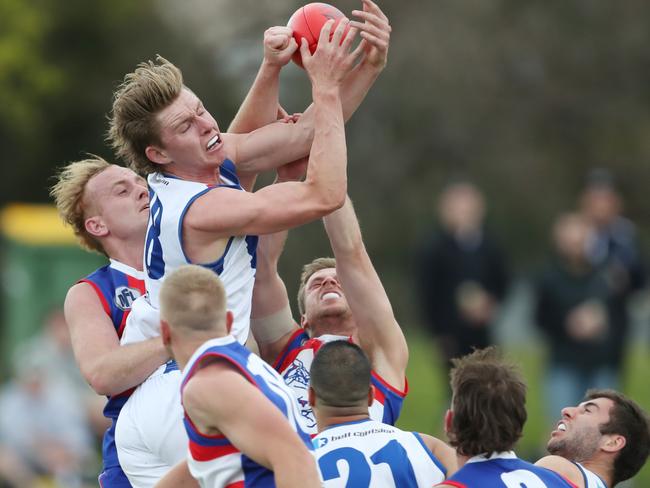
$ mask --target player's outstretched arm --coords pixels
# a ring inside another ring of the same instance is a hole
[[[88,283],[78,283],[69,290],[64,305],[65,318],[69,329],[73,351],[83,376],[97,394],[104,395],[116,395],[143,382],[154,370],[168,359],[168,354],[160,338],[151,339],[137,344],[121,346],[113,324],[105,312],[97,295]]]
[[[579,488],[584,488],[584,479],[582,473],[574,463],[563,457],[555,455],[549,455],[538,460],[535,465],[549,469],[555,472],[572,483]]]
[[[186,459],[168,471],[154,486],[154,488],[200,488],[198,481],[191,475]]]
[[[274,26],[266,30],[264,34],[264,57],[256,78],[247,95],[226,132],[239,133],[246,133],[251,132],[276,120],[279,104],[279,75],[283,66],[287,64],[298,47],[290,28],[283,26]]]
[[[347,152],[339,91],[340,84],[348,68],[353,62],[349,53],[349,38],[352,32],[341,42],[345,25],[342,21],[330,40],[329,34],[333,21],[328,21],[322,31],[318,47],[314,55],[310,55],[306,43],[301,46],[304,65],[312,80],[316,134],[311,149],[305,181],[299,182],[289,182],[268,186],[252,194],[225,188],[218,188],[204,194],[192,204],[185,217],[184,230],[198,234],[210,234],[210,238],[221,238],[233,235],[273,233],[312,221],[338,208],[343,204],[347,187]],[[292,126],[292,124],[272,124],[276,126]],[[216,208],[229,211],[213,212]],[[290,161],[297,158],[288,158],[284,161]],[[199,235],[199,240],[208,240]]]
[[[244,454],[259,464],[273,471],[277,487],[292,488],[298,486],[308,488],[321,486],[314,458],[287,420],[276,406],[243,376],[231,366],[222,362],[215,362],[199,370],[186,385],[183,395],[184,406],[196,426],[203,432],[221,433]],[[219,395],[210,394],[215,391],[220,391]]]
[[[405,373],[408,360],[408,347],[402,331],[394,316],[393,309],[379,277],[371,261],[363,242],[360,227],[350,199],[348,197],[343,207],[324,218],[325,228],[329,238],[336,261],[337,276],[340,282],[357,325],[360,345],[369,356],[374,370],[393,387],[401,390],[405,389]]]
[[[247,95],[230,125],[227,132],[232,133],[248,133],[275,121],[278,117],[279,107],[279,75],[282,67],[288,63],[298,46],[293,37],[290,28],[283,26],[274,26],[266,30],[264,34],[264,57],[256,77]],[[248,191],[252,190],[256,174],[239,173],[241,185]]]

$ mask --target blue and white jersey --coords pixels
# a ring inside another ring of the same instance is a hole
[[[582,464],[578,463],[574,463],[579,469],[583,477],[584,483],[584,488],[608,488],[604,481],[597,475],[591,471],[585,468]]]
[[[423,442],[419,434],[403,431],[393,426],[371,420],[364,420],[344,423],[329,427],[317,435],[313,440],[317,460],[325,488],[344,488],[348,487],[363,488],[429,488],[445,479],[446,469]]]
[[[242,453],[223,436],[204,435],[196,427],[185,411],[184,423],[189,439],[188,465],[191,473],[203,487],[250,488],[275,488],[273,472],[258,464]],[[210,339],[195,351],[182,373],[181,394],[186,384],[197,370],[201,362],[209,358],[216,358],[227,361],[238,369],[243,376],[255,386],[281,411],[308,449],[312,451],[312,443],[309,434],[303,430],[291,392],[282,379],[267,363],[240,344],[232,336]]]
[[[349,336],[324,335],[311,339],[303,329],[296,331],[290,338],[279,356],[272,366],[279,372],[293,392],[295,397],[306,427],[311,434],[317,434],[317,429],[315,417],[308,400],[308,392],[310,377],[310,369],[315,355],[322,345],[328,342],[336,340],[342,340],[353,341]],[[375,399],[369,409],[370,418],[379,422],[394,425],[398,419],[408,387],[402,392],[388,384],[385,380],[374,371],[371,371],[371,382],[375,395]]]
[[[109,265],[103,266],[78,282],[87,283],[92,286],[102,304],[104,311],[110,318],[114,326],[118,339],[122,334],[133,302],[145,292],[144,273],[117,261],[111,260]],[[109,396],[103,412],[105,417],[111,419],[111,425],[104,434],[102,446],[103,471],[100,475],[100,485],[105,488],[122,488],[131,486],[120,467],[115,444],[115,425],[120,411],[133,391],[131,389],[117,395]]]
[[[185,253],[183,242],[183,220],[191,204],[198,198],[215,188],[230,188],[236,191],[243,191],[236,174],[234,164],[226,159],[219,168],[221,184],[213,186],[181,179],[161,173],[153,173],[148,176],[150,195],[150,213],[144,255],[147,296],[143,303],[137,305],[127,327],[123,343],[135,342],[158,336],[159,332],[158,310],[160,289],[166,276],[182,265],[189,264],[199,264],[214,271],[224,283],[227,299],[227,308],[235,315],[231,332],[241,344],[245,343],[249,333],[252,296],[255,275],[257,236],[233,236],[229,238],[223,255],[212,263],[192,263]],[[229,209],[215,208],[214,213],[226,213]]]
[[[483,456],[477,456],[470,458],[462,468],[443,483],[443,484],[461,488],[576,488],[572,483],[553,471],[527,462],[518,458],[513,451],[508,452],[496,453],[489,457]]]

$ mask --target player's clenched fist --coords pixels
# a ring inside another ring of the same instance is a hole
[[[266,63],[276,66],[281,67],[287,64],[294,52],[297,50],[298,46],[292,35],[292,30],[285,26],[275,26],[267,29],[264,34],[264,58]]]

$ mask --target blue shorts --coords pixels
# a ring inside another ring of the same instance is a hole
[[[101,488],[133,488],[129,481],[127,477],[119,466],[111,467],[104,470],[100,474],[98,478],[99,484]]]

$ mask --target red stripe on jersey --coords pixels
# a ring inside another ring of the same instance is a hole
[[[405,386],[403,392],[391,385],[385,380],[376,372],[373,370],[371,373],[374,379],[375,379],[379,382],[385,387],[401,397],[405,397],[408,392],[408,381],[405,377]]]
[[[442,487],[448,486],[452,486],[458,488],[469,488],[464,484],[459,482],[448,480],[446,480],[440,484],[434,486],[444,486]]]
[[[239,481],[228,485],[227,484],[225,488],[245,488],[245,482],[243,481]]]
[[[231,444],[220,446],[206,446],[200,445],[194,442],[190,441],[189,446],[190,453],[193,459],[197,461],[208,461],[228,455],[240,452],[236,447]]]
[[[143,296],[145,292],[145,285],[144,281],[129,275],[125,275],[127,279],[127,286],[131,288],[137,289]],[[122,319],[119,327],[117,333],[119,338],[121,339],[127,320],[131,310],[130,308],[124,311],[122,315]]]
[[[81,283],[86,283],[92,286],[100,301],[106,313],[110,318],[111,312],[110,307],[103,294],[101,290],[94,282],[85,279],[78,282]]]
[[[385,403],[385,395],[383,391],[373,385],[372,387],[374,391],[374,395],[375,399],[376,400],[382,405],[386,404]]]
[[[276,360],[272,365],[273,368],[280,372],[284,370],[288,365],[292,363],[299,351],[301,351],[303,346],[299,346],[291,351],[287,351],[293,341],[300,335],[304,333],[304,329],[299,328],[292,334],[281,351],[278,355]],[[278,364],[278,361],[282,358],[288,354],[281,363]]]

